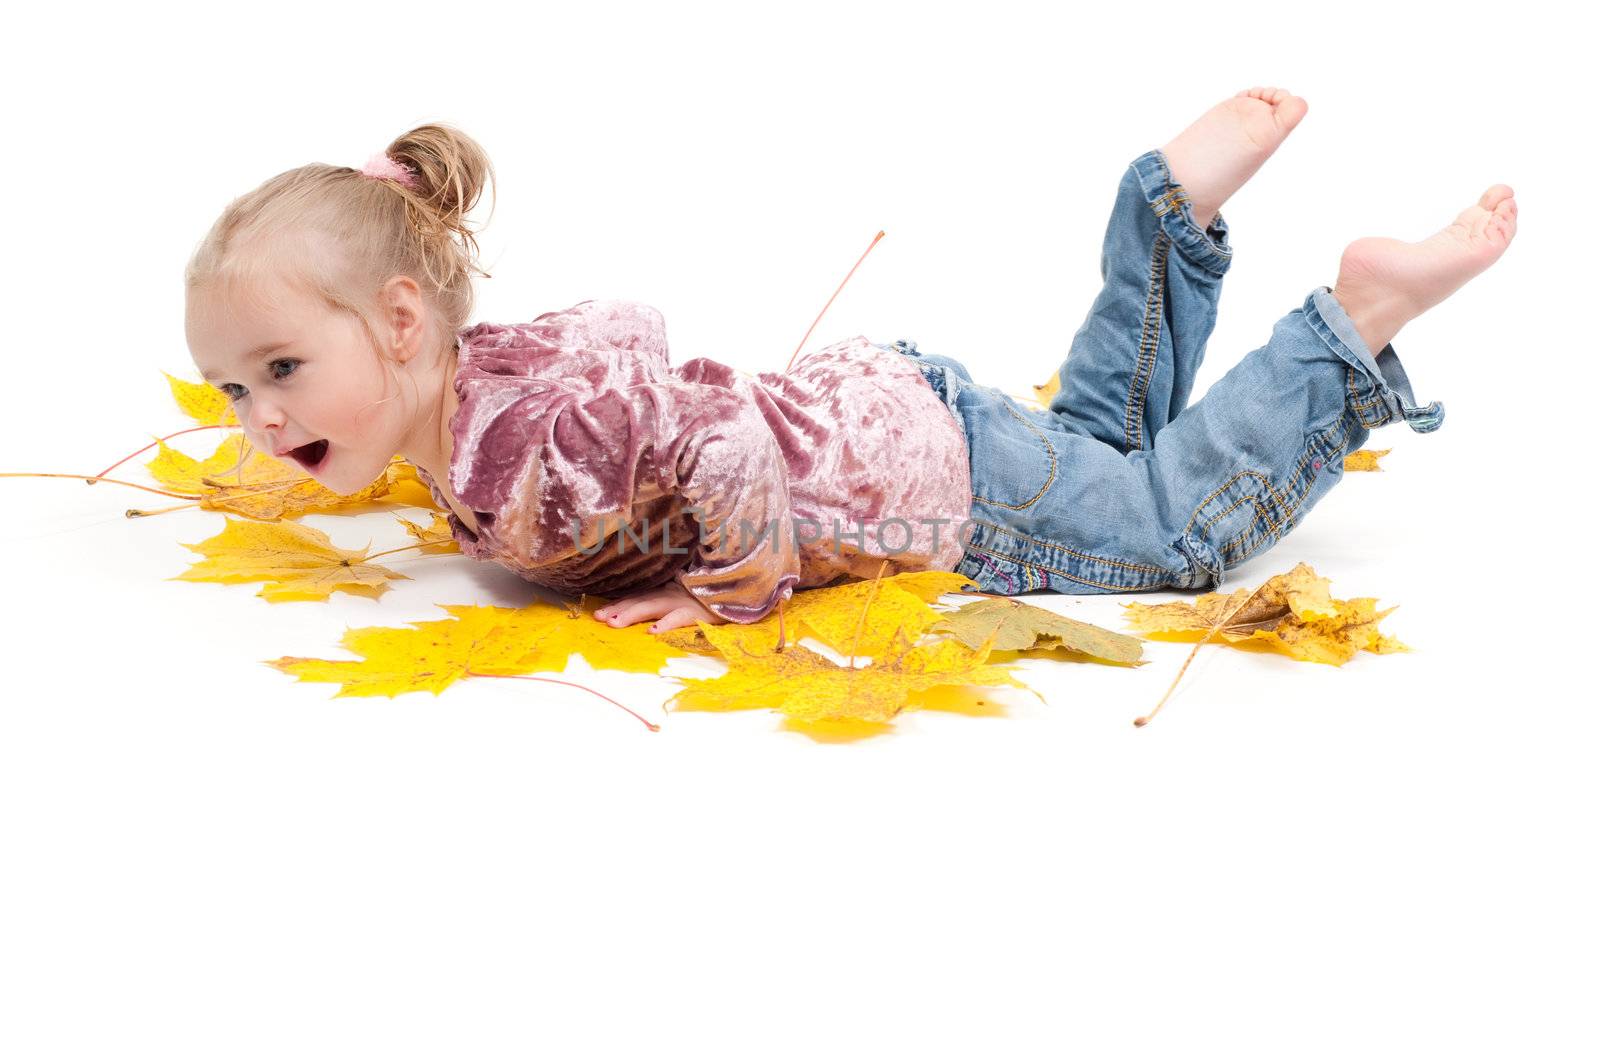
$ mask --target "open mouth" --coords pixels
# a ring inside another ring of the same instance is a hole
[[[321,439],[294,449],[288,453],[293,459],[309,472],[315,474],[325,461],[329,450],[329,442],[325,439]]]

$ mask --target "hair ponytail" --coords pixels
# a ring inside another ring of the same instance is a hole
[[[392,142],[384,153],[415,175],[414,190],[398,184],[396,190],[405,198],[409,231],[416,242],[415,256],[432,282],[440,291],[449,290],[457,277],[469,277],[473,272],[489,277],[475,262],[478,250],[475,234],[466,223],[466,216],[475,208],[494,173],[487,155],[475,141],[449,126],[432,124],[415,127]]]

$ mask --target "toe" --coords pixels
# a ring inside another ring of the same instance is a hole
[[[1308,106],[1305,100],[1300,97],[1286,94],[1275,108],[1275,116],[1279,124],[1286,132],[1296,126],[1308,111]]]
[[[1510,186],[1503,184],[1496,184],[1487,189],[1480,198],[1478,205],[1484,209],[1492,211],[1503,201],[1513,198],[1514,193]]]
[[[1515,203],[1511,200],[1506,200],[1497,208],[1494,216],[1501,231],[1508,240],[1514,236],[1517,230],[1517,217]]]

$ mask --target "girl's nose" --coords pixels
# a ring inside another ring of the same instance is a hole
[[[268,403],[257,400],[251,403],[248,426],[259,435],[283,429],[285,418],[282,410]]]

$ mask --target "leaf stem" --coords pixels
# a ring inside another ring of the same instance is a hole
[[[125,517],[132,518],[152,516],[192,507],[199,505],[199,502],[190,502],[174,506],[151,510],[144,510],[131,508],[125,511]]]
[[[841,282],[815,319],[786,365],[784,372],[787,373],[813,331],[834,300],[860,264],[880,239],[886,234],[880,230]]]
[[[888,564],[888,558],[885,558],[873,580],[866,602],[858,619],[857,627],[853,637],[849,657],[848,668],[855,669],[854,659],[868,611],[877,594],[883,574]]]
[[[140,448],[114,463],[91,479],[91,481],[102,478],[113,469],[167,440],[189,432],[221,428],[238,428],[237,424],[217,424],[213,425],[201,425],[177,431],[161,437],[157,441]]]
[[[0,472],[0,477],[27,477],[66,478],[86,481],[90,485],[100,482],[113,483],[136,488],[169,497],[196,500],[203,496],[177,493],[127,481],[100,476],[94,477],[86,477],[80,474]]]
[[[474,672],[469,670],[464,673],[472,677],[489,678],[520,679],[545,682],[568,686],[583,690],[620,708],[632,715],[653,732],[659,732],[659,725],[647,720],[626,705],[586,686],[568,681],[539,676],[521,675],[498,675]]]
[[[1254,599],[1268,584],[1265,582],[1260,585],[1237,607],[1215,624],[1202,639],[1196,643],[1164,695],[1152,711],[1147,715],[1135,719],[1134,723],[1135,727],[1142,727],[1152,720],[1169,698],[1183,675],[1199,650],[1220,629]]]
[[[376,558],[406,550],[416,549],[430,545],[454,541],[453,537],[448,538],[421,541],[407,545],[390,549],[365,557],[364,562],[370,562]]]

